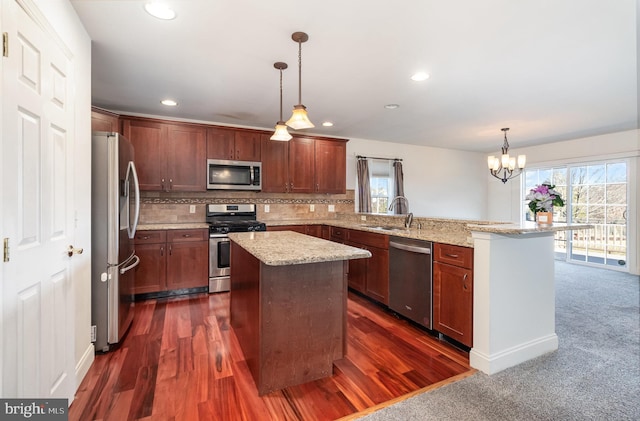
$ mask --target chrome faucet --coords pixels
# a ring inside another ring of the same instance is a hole
[[[405,228],[410,228],[411,224],[413,220],[413,215],[409,210],[409,203],[408,199],[404,196],[397,196],[392,199],[392,200],[388,208],[391,211],[396,204],[399,200],[404,200],[405,204],[406,204],[407,212],[406,217],[404,223]]]

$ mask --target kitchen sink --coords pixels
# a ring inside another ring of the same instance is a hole
[[[366,228],[379,230],[386,231],[405,231],[405,228],[404,228],[389,226],[369,225],[365,225]]]

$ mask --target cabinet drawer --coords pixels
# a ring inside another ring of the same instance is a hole
[[[208,239],[208,229],[183,229],[181,230],[169,230],[167,236],[167,241],[176,243],[177,242],[192,242],[203,241]]]
[[[472,269],[473,265],[473,249],[466,247],[436,243],[434,245],[434,256],[433,260],[465,268]]]
[[[332,240],[343,241],[347,239],[347,235],[348,229],[337,227],[333,227],[332,225],[331,230],[331,238]]]
[[[166,241],[166,231],[162,230],[158,230],[156,231],[137,231],[134,240],[134,244],[144,244],[165,243]]]
[[[378,247],[384,249],[388,249],[389,241],[389,236],[384,234],[380,234],[363,231],[355,230],[348,230],[348,239],[349,241],[369,246]]]

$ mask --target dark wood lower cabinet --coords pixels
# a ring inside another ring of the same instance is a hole
[[[446,264],[434,261],[433,268],[434,281],[433,288],[433,329],[469,347],[473,346],[473,274],[471,269]]]
[[[186,289],[208,287],[208,229],[190,229],[188,230],[171,230],[139,231],[136,235],[135,241],[136,253],[140,259],[140,263],[136,268],[134,294],[153,294]]]

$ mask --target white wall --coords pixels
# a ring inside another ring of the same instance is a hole
[[[74,245],[85,249],[81,259],[74,258],[73,279],[73,294],[75,298],[75,345],[74,350],[78,385],[88,369],[94,357],[90,334],[91,318],[91,192],[90,184],[91,176],[91,119],[90,115],[91,103],[91,41],[73,8],[68,0],[32,0],[58,34],[73,55],[72,59],[76,83],[72,88],[75,99],[75,111],[74,178],[76,183],[74,192],[77,220],[75,231]]]
[[[347,145],[347,189],[356,189],[356,155],[385,158],[399,158],[403,160],[403,169],[405,181],[405,196],[409,199],[410,209],[416,216],[468,219],[486,219],[487,215],[486,203],[487,185],[484,177],[486,164],[485,154],[422,146],[358,139],[350,139]]]
[[[627,159],[629,163],[629,178],[630,188],[628,222],[629,253],[628,264],[631,273],[640,274],[640,236],[638,232],[640,228],[640,183],[638,179],[640,175],[640,130],[631,130],[605,135],[595,136],[525,148],[520,148],[515,152],[527,154],[527,168],[546,167],[568,164],[590,162],[622,158]],[[499,180],[487,175],[488,185],[488,219],[493,219],[519,222],[521,217],[521,199],[520,195],[521,183],[520,178],[511,180],[504,185]]]

